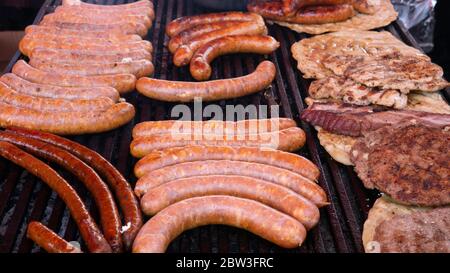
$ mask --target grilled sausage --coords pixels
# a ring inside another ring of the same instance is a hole
[[[55,73],[50,73],[39,70],[32,67],[22,60],[18,60],[12,69],[12,73],[26,80],[36,83],[53,85],[67,87],[112,87],[122,94],[134,90],[136,78],[134,75],[130,74],[103,75],[95,76],[78,76]]]
[[[73,174],[86,186],[92,195],[99,210],[101,225],[105,237],[114,252],[122,252],[122,240],[120,232],[120,217],[112,195],[107,186],[94,170],[78,158],[66,151],[55,146],[32,138],[6,131],[0,131],[0,140],[11,143],[20,147],[33,155],[55,163],[61,166],[68,171]]]
[[[213,31],[238,25],[241,21],[225,21],[221,22],[216,22],[204,24],[197,25],[185,30],[173,36],[170,40],[168,44],[168,48],[171,53],[174,53],[182,44],[186,44],[188,41],[197,36]]]
[[[162,80],[143,77],[138,80],[136,84],[136,89],[142,94],[150,98],[164,101],[179,102],[188,102],[192,101],[196,98],[202,98],[203,101],[213,101],[234,98],[249,95],[262,90],[268,87],[274,79],[276,75],[276,69],[274,64],[269,61],[264,61],[258,65],[255,71],[245,76],[235,78],[202,82],[181,82]]]
[[[194,54],[190,63],[190,72],[194,79],[201,81],[209,79],[211,75],[212,70],[210,63],[216,58],[223,55],[235,53],[246,53],[269,54],[274,51],[279,47],[279,43],[272,36],[252,35],[231,35],[213,40],[201,46]]]
[[[272,118],[270,119],[252,119],[240,120],[236,122],[231,121],[213,120],[204,121],[176,120],[148,121],[139,123],[133,128],[132,133],[133,138],[149,136],[156,134],[183,133],[193,133],[199,131],[204,134],[230,134],[241,135],[277,131],[297,126],[294,120],[287,118]]]
[[[303,7],[312,6],[333,5],[349,4],[354,0],[283,0],[282,3],[282,9],[283,13],[287,16],[294,16],[297,11]]]
[[[228,196],[208,196],[206,197],[196,197],[181,201],[170,206],[151,218],[143,227],[140,231],[133,245],[133,252],[138,252],[161,253],[165,251],[170,242],[184,231],[200,226],[211,224],[220,224],[243,228],[265,239],[285,248],[294,248],[300,246],[306,237],[306,231],[303,225],[291,217],[258,202],[252,200]]]
[[[315,204],[320,207],[327,204],[327,198],[325,193],[319,185],[297,173],[284,169],[264,164],[250,162],[223,160],[209,160],[203,161],[186,162],[161,168],[153,171],[146,174],[137,181],[134,191],[136,195],[141,196],[153,188],[177,179],[196,176],[213,175],[235,175],[251,177],[263,180],[283,186],[290,189],[311,201]]]
[[[118,62],[128,62],[141,60],[145,60],[152,61],[152,54],[144,50],[140,50],[118,53],[114,53],[99,51],[71,50],[39,48],[35,48],[31,53],[30,60],[43,61],[51,61],[54,63],[66,63],[89,64],[115,63]]]
[[[99,31],[87,31],[87,30],[80,32],[79,30],[73,29],[60,28],[52,26],[30,25],[25,28],[25,34],[40,34],[59,35],[76,36],[84,38],[88,38],[103,39],[119,41],[138,41],[143,39],[139,35],[131,34],[132,35],[127,34],[123,34],[119,31],[111,31],[107,32]]]
[[[234,26],[227,27],[206,33],[193,37],[186,44],[182,44],[175,52],[173,57],[173,61],[174,65],[179,66],[183,66],[188,64],[196,50],[200,48],[203,45],[218,38],[219,38],[231,35],[258,35],[267,34],[267,30],[266,26],[262,22],[262,24],[254,22],[242,22]]]
[[[131,43],[132,44],[136,42],[142,41],[141,37],[137,35],[112,35],[103,37],[81,36],[80,37],[80,33],[68,33],[66,34],[62,33],[58,33],[54,31],[43,32],[37,31],[31,31],[31,33],[25,35],[32,40],[51,40],[60,42],[83,43],[89,43],[106,45]],[[55,28],[50,28],[39,26],[40,28],[51,29],[55,30]]]
[[[72,187],[55,171],[46,164],[38,159],[20,149],[12,144],[5,142],[0,142],[0,156],[20,166],[39,178],[58,194],[58,195],[65,203],[78,226],[80,233],[84,240],[90,252],[111,252],[111,249],[108,243],[103,236],[80,198]]]
[[[318,208],[311,202],[300,195],[285,187],[276,184],[253,178],[242,176],[210,175],[212,176],[199,176],[175,180],[151,189],[145,194],[141,200],[141,207],[144,213],[148,215],[154,215],[165,208],[179,201],[194,197],[213,195],[229,195],[254,200],[278,210],[294,218],[300,222],[309,230],[316,225],[319,220],[320,214]]]
[[[55,13],[76,14],[82,14],[87,16],[96,17],[106,17],[117,18],[122,19],[120,18],[134,17],[136,16],[141,17],[145,17],[151,20],[155,19],[155,13],[153,7],[147,6],[149,7],[139,7],[124,9],[117,10],[111,9],[97,8],[93,8],[77,5],[72,5],[68,6],[66,5],[62,5],[55,8]]]
[[[313,181],[317,180],[320,174],[319,169],[309,160],[301,156],[294,154],[281,151],[264,148],[250,147],[211,146],[210,146],[188,146],[180,148],[171,148],[152,152],[137,162],[134,168],[135,175],[139,178],[147,173],[164,167],[186,162],[202,161],[209,160],[228,160],[250,162],[265,164],[289,170],[297,173]]]
[[[126,227],[123,233],[123,239],[126,249],[130,249],[133,242],[138,232],[142,225],[142,217],[137,200],[130,186],[130,185],[120,172],[98,153],[82,145],[72,141],[52,134],[15,127],[10,127],[8,130],[55,145],[70,152],[85,162],[99,173],[106,181],[113,191],[118,201],[124,218],[124,222]]]
[[[0,127],[18,126],[30,129],[40,130],[65,135],[98,133],[112,130],[125,124],[133,118],[135,113],[135,109],[131,104],[124,102],[116,104],[107,110],[103,112],[94,111],[90,112],[61,112],[57,115],[53,112],[47,112],[21,108],[0,102]]]
[[[114,101],[106,97],[101,97],[99,98],[86,100],[82,99],[69,100],[61,99],[48,98],[36,97],[20,93],[13,90],[1,81],[0,84],[0,102],[2,102],[17,107],[39,111],[60,112],[77,112],[100,111],[105,111],[114,105]]]
[[[79,248],[72,245],[68,242],[42,224],[38,222],[33,221],[28,224],[27,233],[27,237],[35,242],[39,246],[45,250],[50,253],[83,253]]]
[[[225,146],[242,147],[242,146],[271,148],[290,152],[295,151],[303,147],[306,138],[302,129],[297,127],[292,127],[283,130],[271,132],[266,132],[257,134],[241,135],[218,135],[196,134],[157,134],[150,136],[135,138],[130,145],[131,154],[135,157],[141,158],[155,150],[192,145]]]
[[[101,75],[126,74],[133,74],[138,78],[152,75],[154,71],[154,67],[151,61],[145,60],[129,61],[109,63],[88,64],[66,63],[61,64],[56,62],[38,60],[31,58],[29,62],[30,65],[42,71],[57,73],[63,73],[67,75],[92,76]]]
[[[332,23],[344,21],[354,16],[355,12],[352,6],[347,4],[327,6],[311,6],[298,10],[294,16],[287,16],[283,14],[281,2],[261,2],[263,3],[254,4],[250,3],[247,10],[261,14],[264,18],[272,20],[300,24],[319,24]]]
[[[131,34],[136,34],[143,38],[147,34],[148,30],[144,24],[140,23],[126,22],[126,23],[100,24],[79,23],[75,23],[54,21],[41,21],[39,25],[45,26],[69,29],[76,30],[80,32],[89,31],[111,32],[115,33],[126,34],[133,35]]]
[[[59,99],[73,100],[84,99],[82,100],[96,99],[104,97],[111,99],[115,102],[119,100],[119,94],[116,89],[109,87],[93,87],[89,88],[77,87],[62,87],[51,85],[33,83],[23,79],[12,73],[8,73],[0,76],[0,82],[4,83],[14,90],[18,92],[32,96]]]
[[[234,21],[249,22],[264,22],[260,15],[254,13],[234,12],[223,12],[221,13],[204,14],[200,15],[180,17],[170,22],[166,27],[166,34],[170,37],[172,37],[183,31],[191,28],[198,25],[202,25],[214,23],[219,22]]]
[[[19,44],[19,49],[24,55],[29,56],[35,48],[64,49],[69,50],[106,51],[111,53],[120,52],[127,52],[140,50],[144,50],[150,53],[153,51],[152,46],[150,42],[146,40],[115,43],[107,41],[96,43],[90,38],[83,40],[76,37],[65,36],[58,38],[58,36],[48,35],[41,35],[48,38],[40,38],[33,34],[31,34],[23,37]]]
[[[124,10],[129,11],[127,10],[141,9],[147,7],[153,8],[153,4],[151,1],[147,0],[142,0],[136,1],[132,3],[113,5],[104,5],[88,3],[84,2],[80,0],[63,0],[62,2],[62,6],[73,6],[78,7],[76,6],[92,9],[97,9],[105,11],[119,11]]]

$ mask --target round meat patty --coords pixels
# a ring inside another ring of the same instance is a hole
[[[437,206],[450,204],[450,131],[416,125],[407,125],[400,127],[385,127],[366,135],[357,142],[352,150],[352,161],[357,165],[355,169],[367,188],[376,188],[389,195],[397,201],[404,204],[424,206]]]

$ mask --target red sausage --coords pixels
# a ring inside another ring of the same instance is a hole
[[[27,233],[27,237],[32,240],[38,245],[45,250],[50,253],[83,253],[79,248],[72,245],[66,241],[57,234],[52,231],[42,224],[38,222],[33,221],[28,224]]]
[[[286,16],[294,16],[297,11],[301,8],[309,6],[335,5],[348,4],[349,4],[354,0],[282,0],[282,4],[283,12]]]

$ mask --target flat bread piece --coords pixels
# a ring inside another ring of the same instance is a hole
[[[376,31],[350,30],[343,31],[326,34],[304,39],[292,45],[291,50],[294,58],[298,63],[298,69],[304,74],[303,78],[314,78],[319,79],[335,75],[332,71],[323,66],[322,62],[325,57],[334,56],[351,56],[351,58],[362,56],[373,56],[386,55],[401,52],[402,56],[407,56],[411,55],[424,60],[430,60],[429,57],[418,50],[405,44],[390,33],[385,31],[378,32]]]
[[[359,13],[345,21],[333,23],[317,24],[310,25],[290,23],[278,21],[274,21],[274,23],[287,27],[299,33],[320,34],[328,32],[333,32],[345,30],[368,30],[382,27],[387,25],[396,20],[398,15],[393,6],[390,0],[369,0],[374,6],[378,6],[377,11],[372,14],[367,14]]]
[[[369,212],[368,218],[364,224],[362,237],[364,249],[366,253],[406,252],[410,253],[413,252],[419,253],[430,252],[450,252],[450,207],[430,208],[422,208],[410,206],[406,206],[393,202],[390,198],[383,196],[377,200]]]

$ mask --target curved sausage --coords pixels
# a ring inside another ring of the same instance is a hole
[[[135,138],[154,135],[154,134],[185,133],[196,133],[198,129],[204,134],[232,134],[241,135],[277,131],[297,126],[294,120],[287,118],[272,118],[268,119],[248,119],[236,121],[209,120],[207,121],[175,120],[149,121],[143,122],[136,124],[132,131],[132,137]]]
[[[222,22],[215,22],[197,25],[183,31],[173,36],[170,40],[168,44],[168,48],[171,53],[174,53],[181,45],[186,43],[193,38],[200,35],[224,28],[228,28],[229,27],[238,25],[241,21],[224,21]]]
[[[94,170],[79,159],[68,152],[53,145],[34,139],[21,135],[5,131],[0,131],[0,140],[8,142],[16,145],[28,152],[36,156],[57,164],[73,174],[85,185],[93,197],[99,210],[101,225],[105,237],[114,252],[122,252],[122,240],[120,230],[120,217],[112,195],[107,186]]]
[[[210,63],[216,58],[223,55],[235,53],[246,53],[269,54],[274,51],[279,47],[279,42],[270,36],[254,35],[231,35],[213,40],[203,45],[196,51],[191,60],[190,65],[190,72],[194,79],[201,81],[209,79],[211,75],[212,70]]]
[[[136,89],[142,94],[150,98],[158,100],[174,102],[190,102],[197,98],[202,98],[203,101],[213,101],[234,98],[249,95],[262,90],[268,87],[274,79],[276,75],[276,69],[274,64],[269,61],[264,61],[257,66],[255,71],[245,76],[234,78],[201,82],[189,82],[171,81],[148,78],[144,77],[139,79],[136,84]]]
[[[147,34],[148,30],[146,26],[141,23],[128,22],[124,23],[102,24],[76,23],[65,22],[53,21],[41,21],[39,25],[61,28],[76,30],[80,32],[89,31],[111,32],[115,33],[126,34],[136,34],[143,38]]]
[[[89,88],[77,87],[62,87],[51,85],[33,83],[23,79],[12,73],[8,73],[0,76],[0,82],[4,83],[12,89],[18,92],[32,96],[58,99],[75,100],[81,99],[85,100],[96,99],[104,97],[108,98],[116,102],[118,101],[120,96],[116,89],[109,87],[93,87]]]
[[[306,236],[306,231],[303,225],[291,217],[258,202],[252,200],[228,196],[209,196],[191,198],[174,204],[166,208],[150,219],[143,227],[140,231],[133,245],[133,252],[152,253],[161,253],[165,251],[172,240],[186,230],[192,229],[199,226],[214,224],[220,224],[243,228],[279,246],[286,248],[294,248],[300,246],[303,242]]]
[[[309,6],[335,5],[348,4],[349,4],[354,0],[283,0],[282,3],[282,7],[283,13],[287,16],[294,16],[297,11],[301,8]]]
[[[222,12],[220,13],[203,14],[199,15],[180,17],[170,22],[166,27],[166,34],[170,37],[174,36],[183,31],[191,28],[198,25],[209,24],[219,22],[233,21],[250,22],[257,22],[255,21],[264,22],[260,15],[254,13],[234,12]]]
[[[55,171],[46,164],[29,154],[20,149],[12,144],[5,142],[0,142],[0,156],[20,166],[39,178],[58,194],[58,195],[65,203],[78,226],[80,233],[86,244],[90,252],[111,252],[111,248],[100,231],[80,198],[72,187]]]
[[[305,158],[295,154],[272,149],[253,147],[208,146],[187,146],[180,148],[170,148],[158,151],[153,151],[137,162],[134,168],[135,175],[139,178],[147,173],[164,167],[186,162],[213,160],[226,160],[251,162],[269,165],[285,169],[299,174],[313,181],[317,181],[320,174],[319,169],[312,162]]]
[[[132,104],[124,102],[116,104],[104,112],[93,111],[89,112],[61,112],[57,115],[53,112],[47,112],[21,108],[0,102],[0,127],[17,126],[32,129],[45,131],[63,135],[74,135],[105,132],[121,126],[129,122],[135,116],[135,110]]]
[[[73,29],[60,28],[52,26],[30,25],[25,28],[25,34],[37,34],[60,35],[75,36],[82,37],[82,39],[88,38],[101,39],[113,40],[118,41],[139,41],[143,39],[139,35],[131,34],[123,34],[117,31],[116,32],[112,31],[107,32],[99,31],[88,31],[86,30],[81,32],[77,30]],[[79,35],[82,34],[82,36]]]
[[[135,138],[130,145],[131,154],[135,157],[141,158],[155,150],[192,145],[225,146],[241,147],[243,146],[265,148],[271,148],[290,152],[298,150],[304,145],[306,139],[303,129],[296,127],[292,127],[283,130],[271,132],[265,132],[257,134],[241,135],[219,135],[197,134],[157,134],[150,136]]]
[[[124,218],[124,222],[126,227],[123,233],[123,240],[126,249],[130,249],[133,242],[143,222],[138,202],[130,185],[120,172],[98,153],[80,144],[65,138],[44,132],[36,131],[15,127],[11,127],[7,130],[49,143],[66,150],[70,152],[85,162],[99,173],[106,181],[113,191],[118,201]]]
[[[105,111],[114,105],[114,101],[106,97],[102,97],[94,99],[85,100],[81,99],[70,100],[49,98],[36,97],[14,91],[1,81],[0,84],[0,102],[2,102],[14,106],[38,111],[61,112],[77,112],[100,111]]]
[[[78,76],[55,73],[49,73],[34,68],[29,65],[23,60],[18,60],[12,69],[12,73],[26,80],[36,83],[53,85],[67,87],[113,87],[121,94],[132,91],[135,87],[136,77],[131,74],[100,75],[98,76]]]
[[[83,253],[79,248],[72,245],[68,242],[42,224],[38,222],[33,221],[28,224],[27,233],[27,237],[33,241],[39,246],[45,250],[50,253]]]
[[[40,47],[33,49],[30,55],[30,60],[45,61],[51,61],[55,63],[66,63],[89,64],[116,63],[114,62],[128,62],[141,60],[145,60],[152,61],[152,54],[144,50],[138,50],[126,52],[118,53],[114,53],[99,51],[71,50],[39,48]]]
[[[177,179],[196,176],[215,175],[232,175],[245,176],[263,180],[283,186],[290,189],[306,198],[315,204],[320,207],[328,204],[326,195],[322,188],[314,182],[294,172],[284,169],[264,164],[250,162],[223,160],[209,160],[203,161],[186,162],[161,168],[148,173],[138,180],[134,190],[137,196],[141,196],[151,189],[155,187]]]
[[[183,66],[188,64],[196,50],[200,48],[203,45],[215,39],[231,35],[263,35],[267,34],[267,30],[266,25],[254,22],[242,22],[234,26],[227,27],[206,33],[193,37],[186,44],[182,44],[175,52],[173,57],[173,61],[174,65],[179,66]]]
[[[65,64],[51,62],[51,60],[47,61],[42,61],[31,58],[29,62],[31,66],[46,72],[61,73],[68,75],[88,76],[122,74],[133,74],[138,78],[152,75],[154,71],[154,67],[152,62],[147,60],[127,61],[122,62],[106,63],[91,64],[63,63]]]
[[[40,35],[46,38],[40,38],[33,34],[31,34],[23,37],[19,44],[19,49],[25,56],[30,56],[33,50],[40,47],[43,48],[58,49],[75,50],[98,51],[106,51],[111,53],[120,52],[127,52],[139,50],[144,50],[151,53],[153,49],[151,43],[145,40],[137,41],[123,42],[117,43],[105,41],[97,43],[89,42],[93,39],[85,39],[85,41],[76,37],[65,36],[61,37],[50,35]]]
[[[308,230],[315,226],[319,221],[320,215],[318,208],[308,200],[287,188],[276,184],[253,178],[241,176],[210,175],[212,176],[199,176],[175,180],[151,189],[141,198],[141,207],[144,213],[150,216],[155,214],[167,207],[175,203],[189,198],[213,195],[227,195],[254,200],[280,211],[294,218],[304,225]]]
[[[265,2],[261,3],[255,4],[250,3],[247,10],[261,14],[264,18],[272,20],[301,24],[319,24],[332,23],[344,21],[354,16],[355,12],[352,6],[347,4],[327,6],[311,6],[298,10],[294,16],[286,16],[283,14],[281,2]]]

